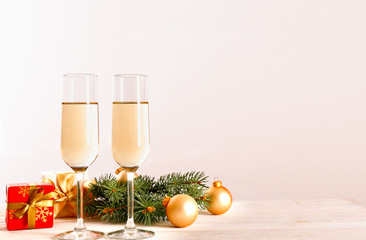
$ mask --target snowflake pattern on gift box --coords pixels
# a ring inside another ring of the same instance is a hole
[[[15,210],[9,210],[8,213],[9,219],[13,219],[17,217],[16,216],[14,213],[17,211]]]
[[[48,216],[52,216],[53,215],[52,211],[48,211],[50,210],[46,207],[42,207],[40,208],[36,208],[36,221],[40,219],[44,222],[47,222],[47,218]]]
[[[29,187],[27,186],[21,186],[20,185],[18,194],[23,195],[24,198],[28,193],[29,195]]]

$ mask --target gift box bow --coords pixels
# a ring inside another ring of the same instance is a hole
[[[54,206],[54,216],[57,217],[65,208],[69,208],[69,212],[74,216],[76,216],[76,214],[74,210],[75,202],[76,202],[75,195],[73,192],[74,186],[73,184],[75,180],[75,174],[73,173],[60,173],[56,174],[56,184],[51,180],[47,178],[43,179],[42,183],[43,182],[47,182],[51,184],[55,187],[55,192],[56,194]]]
[[[7,205],[7,209],[10,210],[15,210],[17,211],[13,214],[19,219],[23,217],[27,212],[28,220],[28,228],[35,228],[36,216],[36,208],[39,207],[52,207],[54,204],[54,200],[51,198],[55,198],[57,194],[54,192],[48,193],[44,195],[44,191],[42,187],[38,187],[37,188],[35,184],[29,184],[29,198],[28,202],[24,202],[8,203]]]

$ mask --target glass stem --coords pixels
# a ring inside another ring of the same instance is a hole
[[[85,226],[83,222],[83,188],[84,172],[76,172],[77,186],[77,222],[75,227],[75,231],[80,231],[85,230]]]
[[[134,178],[134,172],[127,172],[127,192],[128,198],[127,196],[128,219],[125,228],[126,232],[131,233],[135,232],[136,231],[136,227],[134,221],[133,214],[134,216],[134,182],[133,184]]]

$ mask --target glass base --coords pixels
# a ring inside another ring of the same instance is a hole
[[[75,230],[62,233],[56,235],[55,238],[58,240],[93,240],[103,238],[105,234],[102,232],[88,230],[84,229],[86,230],[77,231]]]
[[[111,239],[144,239],[153,237],[155,233],[151,231],[139,229],[137,229],[134,231],[127,231],[124,229],[122,230],[120,230],[108,233],[106,236]]]

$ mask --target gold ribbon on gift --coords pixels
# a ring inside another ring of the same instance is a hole
[[[37,188],[35,184],[29,184],[29,199],[27,203],[23,202],[9,203],[7,205],[7,209],[10,210],[15,210],[17,211],[13,214],[18,218],[22,218],[27,212],[28,218],[28,228],[35,228],[36,216],[36,208],[39,207],[52,207],[54,203],[54,200],[50,199],[56,197],[56,193],[52,192],[43,195],[44,191],[42,187],[38,187]],[[40,188],[42,190],[39,192]]]
[[[43,179],[42,183],[43,182],[51,183],[55,188],[55,193],[58,195],[55,197],[54,210],[54,217],[72,217],[76,216],[75,205],[76,207],[76,197],[73,191],[74,187],[75,175],[74,173],[60,173],[56,175],[56,184],[51,180],[47,178]]]

